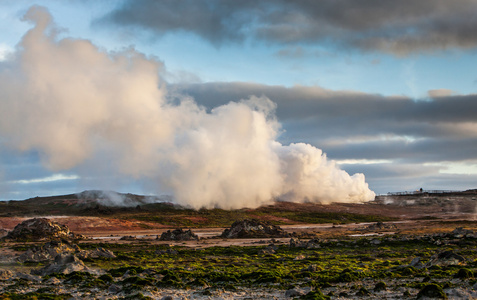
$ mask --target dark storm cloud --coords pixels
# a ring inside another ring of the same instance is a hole
[[[418,101],[405,97],[392,97],[354,92],[331,91],[317,87],[309,87],[297,86],[289,88],[248,83],[207,83],[203,84],[175,85],[169,88],[188,94],[204,107],[211,108],[229,102],[247,98],[251,95],[266,96],[277,104],[276,114],[283,127],[283,132],[280,137],[283,142],[307,142],[321,148],[335,159],[399,159],[415,163],[422,162],[473,160],[477,159],[476,149],[477,145],[477,95],[439,97]]]
[[[439,167],[433,166],[425,166],[413,164],[401,164],[387,163],[365,164],[351,164],[347,165],[345,164],[339,165],[348,172],[353,173],[365,172],[367,179],[374,178],[378,179],[416,178],[428,176],[431,176],[439,172]]]
[[[375,164],[344,164],[340,165],[343,170],[352,174],[358,172],[362,172],[366,174],[367,181],[377,194],[384,194],[389,192],[408,191],[414,191],[423,188],[427,190],[441,190],[445,189],[460,190],[465,190],[475,188],[475,183],[477,179],[477,175],[473,174],[461,174],[441,173],[446,171],[444,167],[415,164],[381,163]]]
[[[171,87],[191,95],[201,104],[210,108],[232,101],[237,101],[252,95],[265,95],[277,103],[277,115],[281,121],[300,119],[317,118],[321,120],[332,121],[341,118],[344,122],[356,124],[356,122],[367,124],[383,119],[389,123],[397,122],[403,127],[412,122],[423,123],[430,123],[436,125],[443,123],[454,123],[477,122],[477,95],[457,96],[442,97],[419,101],[415,101],[407,97],[387,97],[380,95],[349,91],[333,91],[318,87],[296,86],[288,88],[283,86],[271,86],[259,84],[238,82],[226,83],[210,83],[175,85]]]
[[[438,162],[442,161],[451,162],[456,162],[464,160],[477,160],[477,155],[475,151],[477,144],[477,139],[460,139],[458,140],[452,139],[423,138],[412,142],[404,140],[395,140],[389,141],[383,140],[359,143],[345,143],[337,145],[330,145],[325,142],[320,144],[324,151],[331,154],[334,159],[392,159],[396,161],[403,161],[416,163],[429,162]]]
[[[232,41],[241,41],[247,38],[273,43],[290,44],[330,43],[338,46],[353,47],[364,50],[377,50],[402,55],[420,51],[430,51],[451,48],[474,48],[477,44],[477,17],[477,2],[472,0],[434,0],[406,1],[384,0],[379,1],[331,0],[320,0],[316,1],[300,0],[293,1],[279,0],[249,1],[221,0],[127,0],[119,7],[102,18],[98,23],[109,23],[148,30],[161,35],[171,32],[179,31],[193,33],[217,45]]]

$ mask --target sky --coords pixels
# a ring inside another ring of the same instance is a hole
[[[297,201],[365,201],[377,194],[400,191],[427,190],[461,190],[477,188],[477,21],[477,0],[366,1],[342,0],[295,1],[275,0],[252,1],[206,0],[45,1],[0,0],[0,200],[8,200],[101,189],[144,194],[173,194],[179,203],[197,207],[235,208],[260,205],[273,198]]]

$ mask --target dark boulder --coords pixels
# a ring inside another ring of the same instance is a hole
[[[426,265],[426,267],[435,266],[443,266],[456,265],[460,265],[465,264],[466,261],[464,257],[455,253],[451,250],[447,251],[441,252],[432,256]]]
[[[80,239],[84,238],[84,236],[76,234],[70,231],[66,225],[62,225],[44,218],[36,218],[32,219],[29,219],[19,224],[11,231],[7,235],[4,239],[19,241],[34,241],[51,240],[74,239]]]
[[[60,254],[55,257],[54,262],[38,270],[32,270],[31,274],[43,276],[50,275],[54,273],[69,274],[76,271],[85,272],[90,271],[88,267],[74,254]]]
[[[437,299],[447,299],[447,296],[443,290],[439,285],[435,284],[429,284],[420,290],[418,294],[416,299],[424,299],[428,298]]]
[[[265,221],[261,221],[254,219],[244,219],[246,220],[237,221],[233,223],[229,229],[225,229],[221,235],[222,238],[266,238],[289,237],[288,233],[278,226]]]
[[[182,229],[176,229],[172,231],[170,230],[166,231],[168,232],[163,232],[160,237],[159,240],[164,241],[184,241],[199,240],[199,237],[190,230],[185,231]]]
[[[384,223],[379,221],[379,222],[374,223],[364,227],[358,230],[371,231],[392,230],[397,229],[397,227],[395,224],[389,223]]]

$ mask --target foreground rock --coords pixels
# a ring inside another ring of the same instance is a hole
[[[5,281],[3,280],[7,280],[13,277],[14,275],[15,274],[11,271],[9,270],[0,270],[0,280]]]
[[[51,241],[41,246],[37,246],[33,248],[29,249],[18,257],[17,261],[22,262],[40,262],[54,260],[57,255],[65,253],[75,253],[80,251],[79,245],[71,244],[66,241]]]
[[[437,266],[461,265],[465,264],[466,261],[464,257],[455,253],[452,251],[445,251],[439,253],[432,256],[426,265],[426,267]]]
[[[268,222],[251,219],[247,219],[243,220],[234,222],[230,228],[224,230],[220,237],[225,238],[270,238],[285,237],[289,237],[289,234],[279,227]]]
[[[176,229],[172,231],[170,229],[166,232],[162,233],[159,239],[159,240],[164,241],[184,241],[199,240],[199,237],[190,230],[185,231],[182,229]]]
[[[356,230],[363,231],[375,231],[388,230],[392,230],[397,229],[397,226],[395,224],[389,223],[377,222],[361,228],[359,228]]]
[[[110,250],[99,247],[95,249],[91,250],[84,250],[78,251],[80,252],[76,254],[80,259],[88,259],[107,258],[116,258],[116,255]]]
[[[463,228],[463,227],[459,227],[455,229],[449,234],[450,237],[459,238],[477,238],[477,236],[474,231],[466,229]]]
[[[321,248],[320,243],[321,242],[317,239],[313,239],[306,241],[302,241],[298,239],[292,238],[291,238],[289,242],[290,249],[291,248],[299,248],[314,249]]]
[[[33,270],[31,274],[43,276],[50,275],[54,273],[67,274],[77,271],[85,272],[90,271],[88,267],[74,254],[61,254],[56,256],[54,263],[46,266],[38,270]]]
[[[76,234],[70,231],[66,225],[62,225],[44,218],[33,218],[25,221],[19,224],[11,231],[7,235],[5,239],[16,241],[32,241],[53,240],[57,240],[66,239],[64,240],[80,239],[84,238],[84,236]]]
[[[114,258],[116,257],[112,251],[102,248],[98,248],[91,250],[82,250],[77,244],[72,244],[65,240],[61,241],[52,241],[48,242],[43,245],[34,247],[28,250],[24,253],[19,256],[16,260],[19,262],[38,262],[53,261],[58,255],[65,254],[75,254],[78,258],[83,259],[110,258]]]

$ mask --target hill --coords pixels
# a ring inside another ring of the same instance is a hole
[[[73,194],[45,197],[37,197],[19,201],[10,201],[0,202],[0,218],[11,217],[36,217],[67,216],[98,217],[118,220],[140,222],[145,228],[154,224],[170,227],[221,227],[230,226],[234,221],[247,218],[251,218],[268,221],[280,225],[331,223],[338,224],[413,219],[440,218],[457,218],[463,214],[475,214],[477,190],[447,193],[432,193],[396,194],[384,196],[378,196],[375,201],[361,204],[337,203],[326,205],[307,203],[275,202],[274,204],[253,209],[247,208],[237,210],[207,209],[196,210],[171,203],[172,199],[131,194],[125,194],[109,191],[100,191],[94,190]]]

